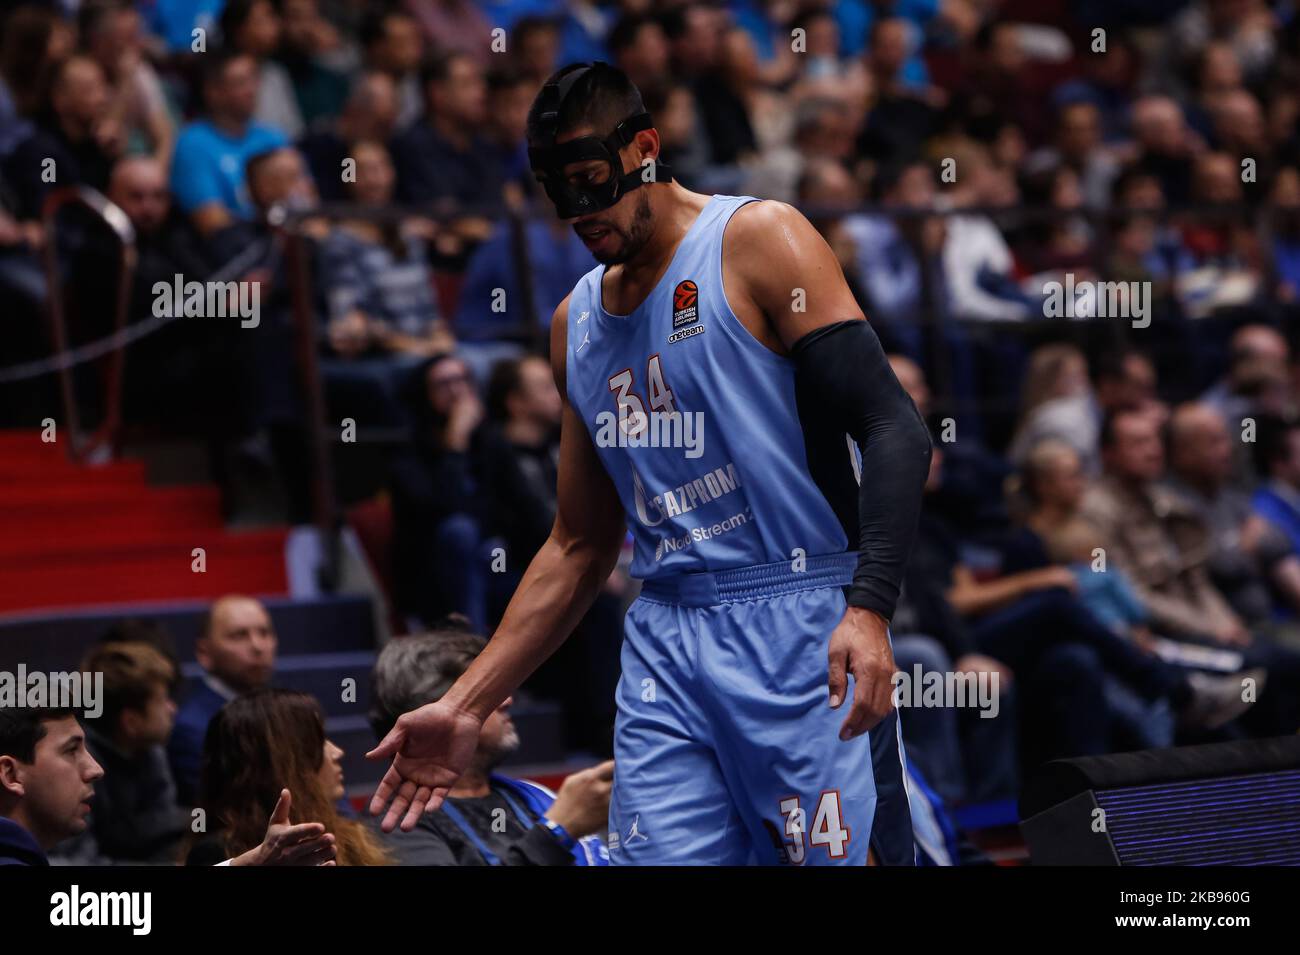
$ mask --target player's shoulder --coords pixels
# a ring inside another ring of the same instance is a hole
[[[727,238],[756,243],[779,243],[785,232],[813,228],[805,216],[791,204],[782,201],[769,199],[759,199],[741,204],[732,214],[727,226]]]
[[[802,213],[790,204],[776,200],[760,200],[743,203],[731,216],[726,227],[724,253],[730,264],[754,269],[760,273],[781,261],[817,235],[816,230]]]

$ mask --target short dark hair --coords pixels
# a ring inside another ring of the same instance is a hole
[[[604,63],[595,63],[575,82],[560,109],[556,133],[566,132],[582,126],[591,126],[597,135],[604,136],[610,133],[624,120],[631,116],[646,111],[640,91],[621,70]],[[528,115],[527,126],[527,138],[530,144],[538,141],[542,135],[541,118],[545,102],[543,89],[534,100]],[[582,64],[572,64],[556,72],[546,81],[546,85],[557,82],[566,74]]]
[[[47,734],[45,723],[63,719],[76,714],[75,709],[65,708],[6,707],[0,709],[0,756],[11,756],[26,764],[34,763],[36,746]]]
[[[414,19],[408,11],[392,3],[379,4],[367,9],[360,22],[358,29],[358,41],[362,50],[367,50],[377,42],[385,37],[388,20],[395,17],[410,20]]]
[[[1257,473],[1261,478],[1267,478],[1275,464],[1290,455],[1289,438],[1292,431],[1300,430],[1300,420],[1272,415],[1262,415],[1257,417],[1254,447],[1252,451],[1253,463]]]
[[[486,389],[486,402],[488,415],[493,421],[503,422],[509,417],[507,403],[511,395],[518,390],[522,382],[522,369],[525,362],[541,356],[529,354],[514,358],[503,359],[494,364],[491,370]]]
[[[520,18],[514,25],[511,31],[511,39],[514,44],[518,45],[523,37],[531,33],[546,32],[560,32],[562,23],[555,17],[542,15],[528,15]]]
[[[606,41],[609,49],[615,54],[619,53],[635,44],[642,29],[649,25],[661,26],[659,22],[655,17],[643,14],[628,14],[619,18],[610,31]]]
[[[447,49],[434,52],[424,62],[420,71],[420,82],[421,90],[426,96],[429,84],[446,82],[450,78],[452,67],[459,59],[473,59],[470,53],[457,49]]]
[[[260,151],[246,159],[244,171],[244,179],[251,197],[253,190],[253,181],[261,172],[264,167],[278,154],[287,150],[293,150],[292,146],[285,144]]]
[[[176,668],[165,656],[149,644],[138,642],[102,643],[91,650],[81,664],[82,672],[103,674],[104,685],[102,713],[99,718],[109,733],[115,730],[118,718],[124,710],[141,711],[147,706],[157,686],[161,685],[169,695],[178,676]]]
[[[166,627],[157,620],[140,617],[128,617],[115,622],[96,639],[99,644],[106,644],[130,642],[148,644],[164,656],[179,673],[180,665],[174,639]]]
[[[239,59],[250,58],[250,55],[231,46],[223,43],[220,47],[203,55],[200,77],[202,89],[206,90],[210,85],[222,82],[225,77],[225,73],[230,64]]]
[[[1098,445],[1101,450],[1113,447],[1117,437],[1117,426],[1120,418],[1144,413],[1144,409],[1136,405],[1130,404],[1125,404],[1108,411],[1104,414],[1100,428]]]
[[[224,45],[234,47],[237,41],[237,35],[249,19],[255,6],[264,0],[226,0],[225,5],[219,18],[219,22],[221,41]]]
[[[511,64],[501,64],[489,70],[486,75],[487,88],[490,95],[512,90],[529,82],[525,74],[518,68]]]
[[[1128,363],[1131,359],[1136,358],[1151,363],[1148,354],[1137,348],[1125,346],[1120,348],[1111,349],[1101,352],[1092,363],[1093,371],[1093,378],[1094,382],[1111,381],[1122,381],[1128,379]]]
[[[77,14],[77,32],[83,46],[107,23],[113,14],[128,11],[134,12],[134,6],[126,0],[91,0],[82,4]]]

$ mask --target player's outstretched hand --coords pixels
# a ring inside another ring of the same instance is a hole
[[[829,647],[829,700],[831,708],[839,708],[846,698],[848,674],[853,676],[854,687],[851,707],[840,731],[840,740],[849,740],[873,728],[893,710],[893,677],[896,669],[885,620],[874,612],[850,606],[831,636]]]
[[[468,766],[477,748],[482,723],[472,714],[438,701],[402,715],[394,727],[375,749],[366,754],[368,759],[381,759],[392,756],[392,764],[377,788],[369,807],[372,816],[389,807],[380,827],[385,832],[391,832],[400,820],[403,832],[413,830],[422,812],[437,810],[448,791]]]

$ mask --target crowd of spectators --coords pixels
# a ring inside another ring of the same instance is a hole
[[[257,284],[263,311],[256,329],[218,320],[176,320],[130,346],[127,422],[161,425],[209,443],[214,476],[229,484],[243,469],[268,468],[288,486],[288,518],[305,518],[305,399],[295,377],[294,306],[312,316],[330,427],[345,419],[391,437],[383,492],[392,516],[389,589],[395,618],[421,631],[456,613],[487,634],[554,518],[559,402],[544,355],[545,323],[574,282],[595,263],[536,191],[523,142],[526,111],[545,78],[568,61],[601,58],[622,68],[641,89],[675,179],[700,192],[758,195],[803,207],[833,249],[905,386],[933,427],[936,448],[920,533],[894,629],[899,666],[999,675],[1006,718],[937,709],[903,715],[914,763],[946,801],[1013,795],[1023,770],[1044,758],[1295,731],[1300,723],[1300,370],[1293,333],[1300,283],[1300,21],[1290,3],[1259,0],[1024,2],[1017,0],[225,0],[5,4],[0,36],[0,291],[12,304],[14,354],[41,351],[39,314],[49,297],[39,257],[53,234],[74,282],[67,295],[78,335],[101,337],[113,259],[85,223],[43,232],[41,205],[56,187],[86,185],[102,192],[130,217],[138,253],[130,320],[152,315],[155,281],[215,279]],[[238,660],[222,650],[225,629],[268,630],[248,601],[218,605],[198,651],[207,676],[164,735],[161,697],[134,697],[117,729],[88,731],[85,744],[105,768],[129,756],[146,774],[167,736],[180,806],[197,797],[205,727],[220,712],[230,741],[269,760],[290,758],[255,728],[268,713],[301,726],[294,739],[316,748],[320,717],[304,699],[262,696],[237,713],[227,705],[267,682],[274,634],[241,638]],[[607,749],[622,607],[633,591],[618,570],[570,645],[535,684],[565,701],[570,743]],[[252,849],[280,793],[248,785],[204,860]],[[404,854],[357,833],[344,848],[325,782],[300,793],[353,861]],[[1048,303],[1053,284],[1136,283],[1115,295],[1061,315]],[[417,859],[481,852],[443,819]],[[484,772],[471,781],[483,811],[531,803]],[[170,817],[122,823],[139,852]],[[156,674],[160,662],[142,653],[113,665]],[[293,284],[297,254],[308,257],[308,288]],[[493,842],[498,856],[542,850]]]
[[[309,693],[273,687],[276,632],[268,610],[255,598],[229,594],[210,605],[194,652],[202,676],[183,688],[172,639],[158,623],[129,619],[106,632],[80,663],[83,671],[102,675],[103,688],[96,714],[61,708],[0,706],[0,865],[76,864],[81,865],[604,865],[608,858],[603,842],[614,765],[610,760],[568,775],[558,792],[496,771],[521,744],[507,698],[487,719],[471,767],[451,790],[443,810],[424,818],[414,831],[385,834],[347,798],[341,748],[328,737],[322,702]],[[452,620],[441,630],[392,641],[379,656],[371,674],[372,702],[367,717],[379,741],[403,713],[440,698],[486,644],[464,621]]]

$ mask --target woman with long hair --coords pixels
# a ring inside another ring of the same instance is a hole
[[[1052,343],[1037,348],[1031,356],[1021,391],[1021,409],[1016,431],[1007,454],[1017,466],[1022,465],[1028,452],[1039,442],[1049,438],[1059,439],[1072,446],[1083,460],[1085,471],[1091,475],[1098,470],[1097,444],[1100,418],[1085,356],[1077,347],[1064,343]]]
[[[383,865],[392,862],[378,840],[363,824],[340,816],[335,803],[344,796],[341,750],[326,738],[323,716],[318,702],[309,694],[281,689],[260,689],[227,703],[208,726],[201,775],[199,804],[206,812],[213,831],[192,846],[186,864],[208,864],[208,856],[218,859],[239,854],[263,841],[267,815],[274,809],[283,788],[292,794],[291,822],[319,821],[336,839],[338,865]]]

